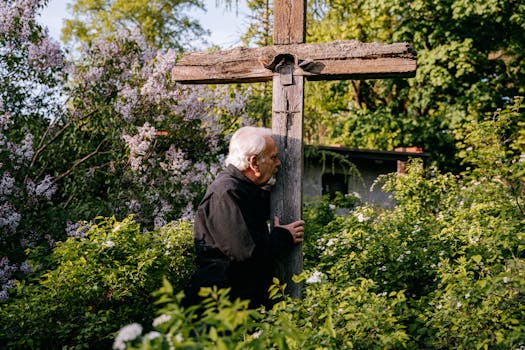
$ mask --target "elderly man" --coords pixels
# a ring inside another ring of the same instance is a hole
[[[231,139],[225,168],[212,183],[197,210],[194,229],[194,237],[196,252],[196,269],[191,278],[189,287],[186,291],[186,305],[199,302],[198,292],[201,287],[216,286],[220,288],[231,288],[230,295],[232,299],[240,298],[250,300],[250,306],[271,305],[268,295],[268,289],[272,281],[275,258],[292,248],[294,244],[301,243],[304,230],[304,221],[296,221],[287,225],[280,225],[278,217],[274,217],[274,228],[269,232],[270,207],[268,187],[275,183],[275,176],[281,163],[278,157],[278,151],[269,128],[243,127],[236,132]]]

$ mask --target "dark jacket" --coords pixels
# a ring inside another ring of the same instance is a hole
[[[268,222],[270,214],[269,192],[254,184],[237,169],[230,165],[220,173],[211,185],[199,206],[195,217],[194,236],[196,252],[196,268],[186,292],[187,297],[186,304],[193,304],[199,301],[197,294],[201,287],[214,285],[223,288],[231,288],[230,298],[250,299],[252,307],[270,304],[268,298],[268,289],[272,281],[275,258],[293,247],[293,237],[287,229],[275,228],[269,233]]]

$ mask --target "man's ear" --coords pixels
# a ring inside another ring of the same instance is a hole
[[[249,166],[254,172],[255,173],[259,172],[259,161],[257,156],[255,155],[251,155],[249,159]]]

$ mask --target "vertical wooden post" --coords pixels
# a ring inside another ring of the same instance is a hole
[[[282,62],[276,67],[277,74],[273,78],[272,128],[282,165],[278,175],[277,182],[272,192],[272,213],[280,218],[281,222],[286,224],[302,218],[303,139],[304,83],[304,76],[292,76],[297,60],[292,56],[284,58]],[[276,0],[274,4],[274,31],[273,36],[275,45],[286,45],[296,43],[304,43],[306,2],[302,0]],[[282,258],[277,264],[277,275],[282,283],[286,283],[288,293],[295,298],[301,298],[301,286],[292,282],[291,277],[301,272],[303,263],[302,245],[297,245],[290,254]]]
[[[274,12],[273,10],[274,20],[273,43],[275,45],[301,44],[305,42],[306,20],[306,0],[274,0]]]

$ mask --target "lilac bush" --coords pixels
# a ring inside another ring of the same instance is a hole
[[[36,261],[47,255],[56,242],[71,236],[82,237],[84,224],[98,216],[115,216],[122,219],[132,213],[145,230],[162,226],[173,220],[192,217],[195,203],[222,165],[225,135],[240,123],[249,122],[243,109],[250,92],[240,93],[226,87],[190,87],[177,84],[170,80],[170,72],[177,59],[175,51],[160,51],[149,45],[139,31],[122,31],[107,38],[101,37],[86,46],[68,63],[58,43],[49,38],[48,31],[35,21],[35,16],[46,2],[38,0],[8,0],[0,4],[0,187],[0,258],[4,259],[0,289],[4,298],[12,280],[22,278],[31,270],[25,265],[27,248]]]
[[[46,169],[39,161],[43,137],[53,129],[54,120],[59,120],[63,111],[62,101],[65,61],[59,44],[49,37],[47,29],[41,27],[34,19],[44,4],[41,0],[5,0],[0,5],[0,180],[0,299],[6,299],[15,280],[27,275],[32,269],[25,256],[24,250],[40,244],[48,244],[54,241],[48,230],[42,230],[39,221],[45,219],[40,210],[52,199],[58,189],[51,169]]]
[[[83,61],[76,66],[71,76],[75,84],[71,97],[73,102],[72,113],[81,120],[93,126],[90,137],[105,162],[98,161],[96,165],[86,161],[83,182],[87,178],[97,181],[97,173],[107,171],[117,176],[111,180],[104,176],[105,186],[110,188],[113,198],[107,197],[107,206],[111,211],[91,212],[91,216],[116,214],[121,215],[135,214],[135,218],[146,228],[158,227],[180,217],[191,218],[194,203],[220,168],[224,151],[223,135],[233,126],[247,121],[243,108],[249,93],[238,93],[228,88],[192,87],[177,84],[170,80],[170,73],[176,61],[176,52],[169,50],[165,51],[155,50],[148,45],[140,33],[123,31],[110,40],[99,39],[82,52]]]

